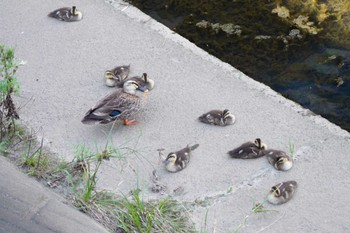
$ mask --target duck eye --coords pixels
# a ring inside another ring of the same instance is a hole
[[[135,87],[136,89],[139,88],[139,84],[135,82],[132,82],[132,83]]]
[[[106,74],[107,78],[112,78],[113,75],[112,72],[108,71],[106,71],[105,76]]]
[[[254,143],[255,143],[256,146],[261,147],[261,140],[258,138],[257,138]]]
[[[167,157],[167,159],[174,158],[176,158],[176,155],[172,153],[170,153]]]
[[[282,163],[286,160],[282,157],[279,157],[277,161],[277,163]]]

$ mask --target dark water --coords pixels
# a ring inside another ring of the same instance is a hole
[[[350,130],[350,37],[342,31],[346,25],[350,25],[350,21],[339,24],[337,17],[329,17],[321,24],[323,30],[315,36],[299,30],[300,34],[293,37],[296,27],[284,21],[275,14],[271,14],[271,10],[276,6],[275,1],[265,0],[218,0],[214,1],[204,0],[193,1],[189,0],[134,0],[129,2],[144,12],[186,38],[208,52],[238,69],[256,80],[264,83],[283,95],[331,121],[349,132]],[[230,34],[225,28],[219,25],[229,25]],[[347,20],[349,15],[343,15],[341,19]],[[316,18],[316,13],[309,18]],[[197,24],[202,22],[202,28]]]

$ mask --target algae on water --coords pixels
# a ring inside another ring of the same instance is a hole
[[[216,34],[221,30],[229,35],[235,34],[236,35],[240,36],[242,32],[239,25],[235,25],[231,23],[222,24],[218,23],[211,23],[205,20],[199,21],[201,22],[196,23],[196,26],[200,28],[208,28],[214,30]]]
[[[331,46],[343,46],[350,50],[350,40],[344,38],[349,38],[350,34],[350,0],[330,0],[326,1],[306,0],[302,1],[296,0],[275,0],[275,7],[272,11],[272,13],[276,13],[279,17],[285,20],[310,34],[319,34],[319,38],[325,41]]]

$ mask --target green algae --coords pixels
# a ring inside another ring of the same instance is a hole
[[[304,1],[296,0],[277,0],[275,9],[280,8],[287,9],[290,16],[284,19],[289,22],[296,25],[310,33],[319,34],[319,40],[324,42],[329,46],[344,47],[350,50],[350,41],[345,38],[349,38],[350,34],[350,1],[346,0],[302,0]]]

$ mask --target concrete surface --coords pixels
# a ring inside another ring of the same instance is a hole
[[[102,232],[108,232],[103,227],[83,213],[64,203],[64,199],[35,180],[22,173],[19,169],[12,164],[5,158],[0,155],[0,232],[5,233],[54,233],[87,232],[91,233]]]
[[[349,133],[280,96],[268,87],[251,79],[231,66],[218,60],[133,7],[120,1],[105,2],[101,0],[71,1],[50,1],[38,0],[34,2],[14,0],[5,0],[0,3],[0,15],[1,19],[0,42],[15,47],[17,57],[28,62],[18,71],[18,78],[21,84],[21,97],[17,99],[20,105],[27,103],[19,112],[22,121],[34,129],[40,129],[38,136],[44,136],[46,145],[69,160],[73,158],[74,147],[83,144],[94,150],[104,146],[111,126],[87,126],[80,122],[85,112],[110,90],[103,82],[104,71],[117,65],[131,64],[132,74],[137,75],[147,72],[155,81],[156,86],[150,93],[149,105],[138,119],[139,125],[128,127],[118,124],[111,130],[111,145],[117,147],[129,147],[136,150],[124,159],[116,159],[106,162],[98,175],[98,188],[110,190],[119,193],[125,193],[139,184],[145,198],[158,198],[160,194],[154,194],[150,191],[152,170],[156,168],[163,181],[168,187],[168,194],[172,194],[172,190],[181,186],[185,191],[178,199],[202,203],[193,211],[192,216],[198,228],[205,227],[211,232],[231,232],[242,222],[253,206],[253,201],[263,201],[271,187],[279,182],[292,179],[298,182],[299,188],[294,198],[289,202],[280,206],[265,204],[266,208],[279,211],[249,216],[241,232],[350,232],[350,208],[348,191],[350,187],[350,137]],[[278,172],[263,158],[251,161],[231,160],[226,153],[242,143],[257,138],[261,138],[269,147],[289,151],[289,142],[295,146],[295,167],[287,172]],[[167,153],[198,142],[200,147],[195,150],[189,167],[179,173],[168,174],[158,162],[158,148],[164,147]],[[205,111],[228,108],[236,115],[237,123],[228,127],[215,127],[202,124],[195,119]],[[84,20],[74,23],[59,22],[46,16],[51,10],[75,4],[84,14]],[[232,193],[224,195],[231,187]],[[205,220],[206,211],[208,215],[206,227]]]

